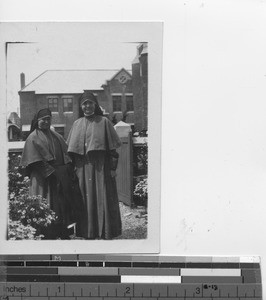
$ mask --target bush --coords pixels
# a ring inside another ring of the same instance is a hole
[[[52,224],[52,222],[56,220],[56,215],[49,207],[47,200],[40,196],[30,196],[27,194],[23,194],[16,197],[9,202],[9,216],[12,221],[20,221],[22,225],[26,226],[30,226],[36,229],[37,236],[43,232],[43,228],[47,227]]]
[[[8,234],[8,239],[11,240],[39,240],[43,237],[42,235],[38,236],[36,234],[36,229],[32,227],[29,225],[25,226],[19,221],[17,221],[9,220],[8,229],[9,227]]]
[[[9,157],[9,169],[8,173],[9,179],[8,189],[9,199],[9,215],[8,234],[8,238],[12,240],[31,239],[40,239],[46,237],[41,234],[48,231],[46,229],[57,219],[54,211],[50,209],[48,201],[40,196],[29,196],[29,178],[22,175],[23,173],[19,166],[21,156],[16,154],[11,154]]]
[[[140,182],[136,184],[134,191],[134,193],[135,203],[147,206],[148,194],[148,182],[147,178],[145,178],[140,181]]]
[[[15,199],[13,198],[17,197],[22,194],[28,194],[29,190],[29,183],[30,181],[28,177],[24,177],[18,172],[9,172],[8,177],[9,175],[9,180],[8,191],[10,200]]]
[[[145,175],[147,175],[148,169],[148,149],[147,144],[143,144],[142,146],[135,146],[133,149],[133,158],[134,176]]]
[[[10,196],[11,199],[17,196],[22,192],[28,192],[29,186],[29,178],[22,175],[22,170],[23,169],[19,168],[19,164],[21,156],[16,154],[10,154],[9,157],[8,168],[9,166],[8,175],[9,181],[8,188],[8,192]]]
[[[17,170],[18,170],[20,162],[21,156],[20,154],[16,153],[9,153],[8,162],[8,167],[9,171],[13,172]]]

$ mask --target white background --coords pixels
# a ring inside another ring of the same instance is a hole
[[[164,21],[163,76],[162,121],[162,155],[161,216],[161,253],[180,255],[228,255],[260,255],[262,259],[262,270],[265,290],[266,282],[266,212],[265,207],[266,197],[266,0],[241,0],[149,1],[137,0],[131,1],[70,1],[62,0],[28,1],[0,0],[0,20],[26,20],[30,21],[53,20],[91,21],[96,20],[133,21]]]

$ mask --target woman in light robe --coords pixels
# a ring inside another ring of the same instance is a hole
[[[75,166],[76,173],[79,180],[79,184],[87,214],[86,219],[86,235],[88,239],[111,239],[121,235],[121,219],[116,184],[116,169],[118,161],[118,154],[115,149],[121,146],[120,140],[111,122],[103,114],[98,104],[96,97],[91,93],[85,91],[81,97],[80,103],[84,116],[75,121],[69,135],[67,140],[68,148],[68,152]]]
[[[78,220],[82,214],[83,207],[81,198],[78,194],[74,195],[77,189],[75,187],[75,176],[71,160],[67,152],[67,144],[61,135],[50,129],[51,123],[51,111],[47,108],[41,110],[35,115],[31,125],[31,132],[26,141],[23,151],[21,161],[21,166],[25,168],[30,177],[29,196],[37,196],[39,195],[48,200],[49,206],[56,214],[58,218],[55,224],[51,227],[49,232],[46,232],[49,238],[69,238],[67,226],[74,222],[78,223],[77,227],[78,235],[82,235],[82,225]]]

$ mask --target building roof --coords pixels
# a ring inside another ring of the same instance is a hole
[[[48,70],[44,72],[23,88],[20,92],[25,92],[34,91],[38,94],[54,94],[81,93],[85,90],[101,90],[103,84],[115,77],[115,75],[125,69],[115,70],[104,70]]]
[[[20,127],[21,123],[21,119],[20,118],[16,112],[11,112],[8,118],[8,122],[12,124],[14,124],[19,127]]]
[[[14,127],[18,129],[19,131],[20,129],[21,128],[17,125],[12,123],[8,123],[10,124],[7,124],[7,128],[12,127]]]

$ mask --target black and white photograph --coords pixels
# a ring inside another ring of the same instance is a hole
[[[98,22],[42,22],[22,23],[0,23],[3,34],[1,42],[5,47],[5,54],[1,59],[6,72],[4,88],[1,93],[6,99],[6,146],[1,155],[7,160],[7,201],[1,225],[6,247],[16,251],[12,244],[20,245],[19,252],[29,250],[29,244],[35,254],[46,250],[42,246],[49,243],[49,251],[62,252],[81,251],[85,249],[92,253],[111,252],[159,252],[159,228],[160,128],[162,29],[162,23],[121,22],[116,23]]]
[[[192,0],[148,1],[24,0],[0,0],[0,7],[0,167],[1,208],[0,213],[0,255],[14,254],[17,259],[27,261],[34,253],[40,259],[69,254],[73,256],[92,254],[114,257],[119,260],[122,255],[132,262],[132,253],[140,261],[151,255],[161,268],[164,256],[172,263],[177,257],[189,270],[195,261],[198,266],[187,273],[179,273],[181,297],[188,295],[181,286],[192,287],[188,292],[196,297],[195,284],[201,283],[199,289],[205,296],[218,295],[261,298],[256,288],[262,285],[265,296],[266,245],[263,231],[266,226],[265,210],[266,186],[266,0]],[[213,266],[216,262],[229,264],[229,268],[216,277]],[[155,285],[151,292],[141,282],[150,297],[162,297],[160,286]],[[200,271],[211,266],[210,277]],[[10,276],[3,265],[4,280]],[[213,281],[220,282],[214,290]],[[231,290],[224,294],[221,287]],[[37,131],[40,138],[36,144]],[[226,283],[220,284],[224,276]]]

